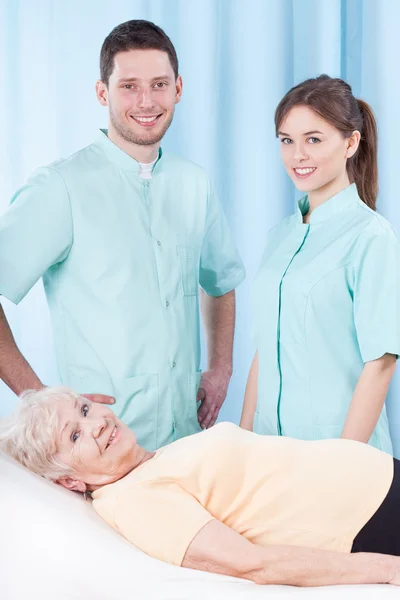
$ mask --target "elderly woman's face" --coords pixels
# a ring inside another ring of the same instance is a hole
[[[64,481],[59,481],[66,487],[83,492],[86,486],[70,483],[73,479],[88,485],[89,489],[116,481],[130,471],[134,467],[135,448],[138,448],[135,435],[111,410],[104,405],[91,402],[80,397],[59,407],[60,425],[57,442],[58,450],[56,457],[73,469],[73,474]]]

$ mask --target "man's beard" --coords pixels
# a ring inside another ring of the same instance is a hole
[[[172,122],[174,114],[174,111],[173,111],[161,130],[152,134],[146,136],[140,137],[128,127],[121,122],[110,106],[110,121],[117,133],[127,142],[144,146],[153,145],[161,141]]]

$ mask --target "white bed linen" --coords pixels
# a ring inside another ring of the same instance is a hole
[[[83,502],[82,497],[48,482],[26,470],[0,452],[0,599],[5,600],[222,600],[249,600],[265,598],[270,600],[337,599],[367,600],[392,598],[400,600],[400,589],[392,586],[344,586],[304,589],[281,586],[258,586],[246,581],[174,567],[151,558],[132,546],[100,519],[88,503]]]

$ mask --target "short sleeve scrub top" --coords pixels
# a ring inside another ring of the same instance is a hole
[[[309,225],[302,222],[309,208],[307,195],[300,201],[297,211],[268,232],[266,248],[253,288],[255,335],[259,357],[258,396],[254,424],[254,432],[269,435],[282,435],[309,440],[340,437],[356,385],[366,362],[375,360],[387,353],[400,355],[400,245],[391,225],[382,217],[365,205],[358,196],[354,183],[312,211]],[[386,412],[384,408],[369,443],[391,454],[392,448]]]

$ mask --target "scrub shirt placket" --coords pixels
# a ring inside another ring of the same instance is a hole
[[[308,224],[301,223],[299,226],[300,240],[297,235],[296,235],[294,241],[294,245],[291,244],[290,253],[290,259],[286,262],[286,266],[283,271],[279,286],[278,295],[278,312],[277,335],[277,364],[279,376],[279,389],[277,403],[277,429],[278,435],[282,436],[282,427],[280,414],[282,390],[282,377],[281,358],[280,354],[281,350],[281,342],[280,338],[281,324],[282,285],[285,277],[294,259],[303,247],[309,233],[310,227]],[[296,234],[297,234],[297,227],[296,229]]]
[[[150,234],[153,241],[153,251],[154,259],[157,275],[160,302],[163,316],[164,314],[165,336],[165,340],[169,340],[174,339],[173,332],[169,330],[169,321],[167,317],[167,312],[170,306],[170,300],[164,298],[163,290],[160,285],[160,273],[162,269],[161,259],[162,253],[163,243],[159,238],[153,228],[153,224],[150,197],[151,180],[147,180],[139,178],[143,191],[143,196],[148,213]],[[166,342],[166,350],[168,353],[168,357],[170,368],[167,373],[159,373],[159,401],[162,397],[163,402],[168,402],[171,408],[171,419],[174,431],[174,437],[176,440],[176,430],[178,426],[173,401],[174,396],[178,395],[178,390],[174,393],[176,386],[175,378],[173,376],[176,366],[175,354],[171,353],[170,349],[172,346]],[[157,423],[157,432],[163,425],[163,423]]]

